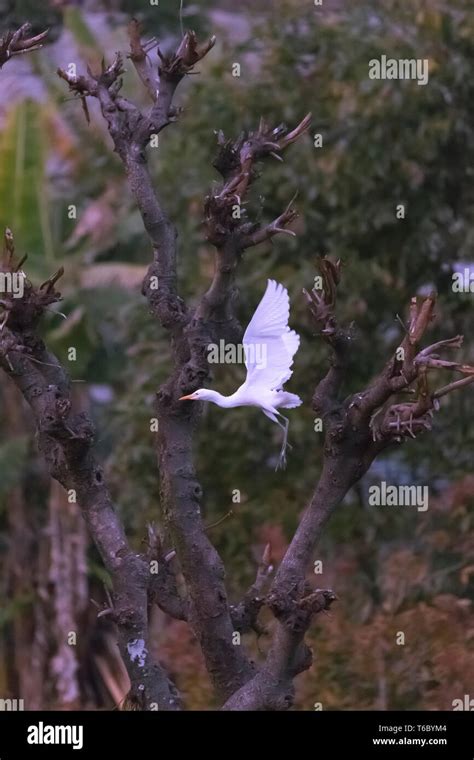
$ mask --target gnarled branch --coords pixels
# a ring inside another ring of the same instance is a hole
[[[34,51],[41,48],[48,34],[48,29],[36,35],[31,36],[31,24],[25,23],[15,31],[8,31],[4,36],[0,38],[0,68],[9,60],[13,57]]]
[[[113,582],[113,607],[110,614],[117,625],[120,650],[131,681],[131,697],[145,709],[176,710],[181,706],[178,693],[161,666],[151,660],[148,643],[148,605],[150,601],[169,589],[169,582],[165,574],[153,579],[145,556],[135,553],[129,545],[106,483],[103,471],[93,453],[94,429],[92,422],[86,413],[75,409],[71,394],[69,377],[55,356],[48,351],[38,332],[39,323],[46,307],[61,299],[54,286],[62,274],[61,270],[36,289],[25,277],[23,296],[3,298],[3,314],[0,335],[0,365],[11,379],[32,409],[38,433],[39,448],[45,459],[50,473],[79,503],[91,535]],[[7,230],[1,272],[15,272],[13,237]]]

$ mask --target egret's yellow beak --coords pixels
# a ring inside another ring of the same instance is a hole
[[[193,400],[193,398],[194,394],[189,394],[191,395],[186,395],[181,397],[178,399],[179,401],[186,400]]]

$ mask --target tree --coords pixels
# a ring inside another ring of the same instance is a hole
[[[179,396],[191,393],[211,378],[206,347],[221,340],[237,343],[242,331],[235,315],[236,276],[244,251],[286,230],[297,216],[291,204],[269,225],[250,221],[244,205],[250,185],[257,179],[256,163],[279,155],[306,132],[310,122],[309,114],[290,132],[283,125],[272,129],[262,119],[258,128],[229,141],[219,133],[219,154],[214,163],[223,180],[205,199],[206,238],[215,246],[215,271],[209,287],[192,309],[178,294],[177,234],[156,193],[148,170],[146,149],[150,141],[181,114],[173,103],[176,87],[213,48],[214,38],[201,47],[193,32],[187,32],[173,54],[162,54],[156,70],[147,57],[155,42],[143,43],[136,22],[130,26],[130,57],[153,105],[146,114],[121,94],[122,57],[118,54],[110,65],[80,75],[57,71],[84,103],[88,97],[97,98],[154,252],[143,286],[151,315],[168,334],[175,365],[171,375],[157,391],[154,415],[157,419],[156,450],[160,480],[160,504],[164,528],[163,535],[150,525],[147,550],[138,554],[130,545],[93,449],[94,428],[89,416],[75,405],[66,371],[41,338],[37,327],[46,309],[61,298],[55,286],[63,273],[62,268],[37,288],[26,279],[22,298],[4,297],[0,343],[0,364],[33,410],[40,448],[52,476],[80,506],[93,539],[113,582],[111,606],[101,611],[116,623],[120,649],[131,683],[128,702],[142,709],[172,710],[181,708],[181,698],[168,674],[150,655],[148,624],[152,602],[171,616],[188,622],[198,640],[222,709],[286,710],[293,702],[295,677],[311,665],[311,652],[304,640],[315,614],[329,609],[337,597],[331,589],[312,589],[305,577],[316,544],[329,517],[379,454],[429,429],[441,398],[474,382],[474,367],[443,358],[445,350],[461,348],[462,336],[440,340],[422,349],[420,343],[434,316],[435,294],[412,299],[403,338],[382,369],[366,387],[345,397],[341,392],[356,335],[351,326],[340,325],[336,316],[336,296],[342,265],[325,257],[318,261],[319,275],[306,297],[313,328],[330,349],[330,366],[313,392],[312,407],[324,424],[324,452],[321,476],[281,564],[271,581],[271,553],[266,548],[253,585],[239,603],[229,603],[223,564],[205,529],[200,510],[202,491],[194,465],[193,436],[200,419],[199,406],[179,404]],[[259,614],[265,606],[275,617],[266,658],[255,664],[242,645],[240,635],[250,631],[261,632]],[[44,36],[29,38],[26,26],[0,43],[1,62],[41,43]],[[8,229],[4,241],[3,275],[18,275],[25,260],[16,261],[12,234]],[[461,377],[437,388],[430,377],[440,371],[453,371]],[[182,573],[185,591],[177,581]]]

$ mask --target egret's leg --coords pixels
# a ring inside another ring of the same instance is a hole
[[[282,415],[280,415],[285,422],[284,423],[284,444],[286,449],[292,450],[292,446],[288,441],[289,419],[285,417]]]
[[[282,425],[277,419],[278,424],[282,428],[283,432],[283,439],[282,446],[278,463],[276,469],[277,470],[281,467],[283,470],[286,466],[286,452],[287,448],[291,448],[288,442],[288,438],[289,420],[285,417],[278,412],[279,417],[284,421]]]
[[[286,449],[288,445],[287,441],[288,433],[289,420],[275,410],[274,412],[263,410],[264,414],[270,419],[278,425],[283,431],[283,442],[279,457],[275,471],[281,468],[284,469],[286,466]],[[280,417],[284,420],[283,424],[279,421],[278,417]]]

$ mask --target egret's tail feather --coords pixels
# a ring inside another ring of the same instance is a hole
[[[301,399],[298,395],[287,392],[284,393],[283,403],[278,405],[282,408],[288,409],[298,407],[303,403]]]

